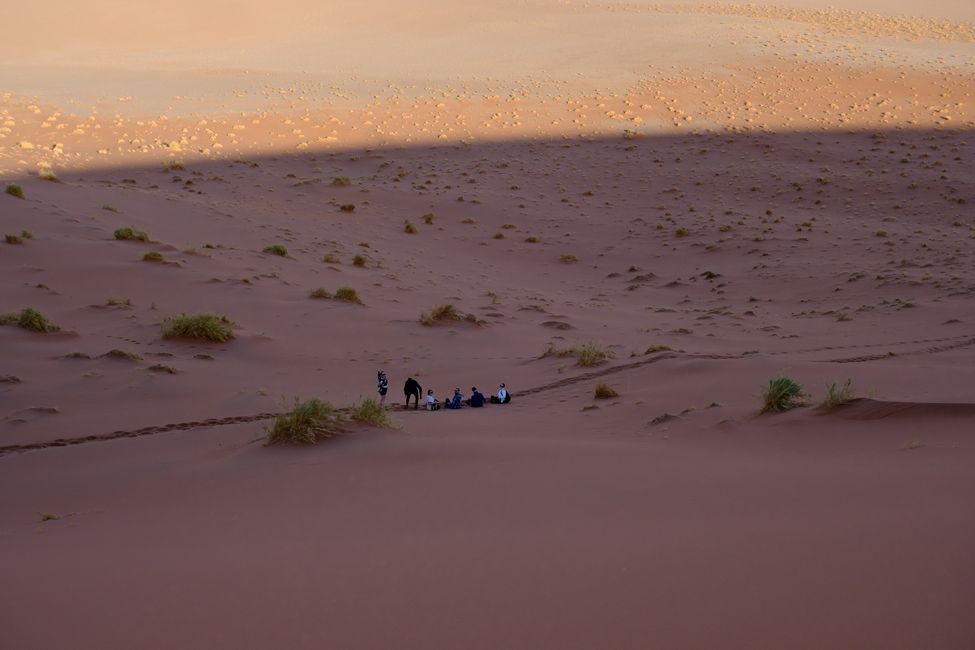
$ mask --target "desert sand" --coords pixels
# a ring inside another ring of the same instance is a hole
[[[43,334],[0,320],[0,465],[0,648],[58,648],[768,648],[975,648],[975,368],[975,11],[969,2],[816,4],[810,0],[749,4],[554,1],[286,2],[251,12],[226,1],[147,6],[52,2],[22,7],[24,24],[0,45],[0,315],[35,309],[59,329]],[[351,423],[316,445],[266,445],[265,430],[298,399],[321,398],[343,409],[375,395],[376,370],[390,374],[390,427]],[[432,413],[402,409],[402,384],[410,375],[442,399],[456,387],[492,392],[504,381],[514,397],[510,405]],[[202,312],[226,315],[234,336],[224,343],[163,338],[167,318]],[[778,375],[802,384],[804,406],[762,414],[762,390]],[[850,382],[852,400],[833,408],[820,407],[829,386]],[[448,303],[462,318],[424,325],[421,315]],[[603,355],[589,366],[570,353],[587,343]],[[334,298],[341,287],[354,289],[359,303]],[[597,400],[596,384],[606,384],[618,395]]]

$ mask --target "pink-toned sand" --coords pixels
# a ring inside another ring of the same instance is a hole
[[[289,22],[280,15],[261,24],[263,46],[240,54],[243,69],[268,56],[282,69],[217,71],[211,58],[191,70],[182,49],[161,69],[167,15],[115,45],[132,56],[112,68],[88,48],[107,44],[87,32],[61,44],[86,70],[55,62],[53,43],[34,63],[53,67],[37,78],[20,71],[0,84],[0,181],[21,185],[25,199],[0,193],[0,235],[19,235],[20,243],[0,243],[0,315],[32,306],[62,328],[48,335],[0,325],[0,649],[62,648],[504,648],[959,649],[975,648],[975,442],[975,200],[972,44],[964,8],[941,2],[922,19],[789,7],[662,7],[636,3],[507,3],[495,14],[470,3],[455,11],[428,0],[409,18],[367,2],[334,31],[381,40],[369,20],[416,47],[382,80],[384,50],[355,73],[322,71],[328,44],[281,46]],[[297,398],[321,397],[340,407],[371,397],[377,368],[390,373],[393,429],[355,425],[313,447],[264,446],[264,428]],[[511,405],[435,413],[403,411],[400,386],[409,375],[442,398],[454,388],[511,389]],[[209,344],[161,338],[164,318],[203,311],[222,313],[235,323],[233,341]],[[779,374],[802,383],[808,407],[760,415],[762,387]],[[196,22],[173,42],[232,59],[235,43]],[[479,51],[535,35],[488,79]],[[213,2],[196,17],[236,25],[245,45],[259,27]],[[547,351],[589,342],[611,354],[592,368]],[[829,383],[850,381],[858,400],[832,410],[818,408]],[[476,320],[422,325],[421,313],[446,302]],[[354,287],[362,305],[309,295]],[[10,66],[26,55],[19,36],[0,47]],[[115,240],[123,225],[147,232],[148,242]],[[454,56],[431,62],[419,54],[436,45]],[[608,383],[620,396],[595,400],[596,384]],[[604,28],[592,43],[580,37],[589,23]],[[263,250],[276,242],[288,248],[284,258]]]

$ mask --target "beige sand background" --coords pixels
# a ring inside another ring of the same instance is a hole
[[[975,433],[975,174],[975,9],[966,2],[745,5],[578,2],[283,2],[255,11],[235,2],[114,3],[24,4],[0,43],[0,183],[18,183],[25,196],[0,195],[0,278],[0,314],[33,306],[63,329],[46,335],[0,325],[0,648],[904,648],[968,649],[974,646]],[[318,396],[344,406],[373,394],[376,369],[387,369],[396,406],[407,375],[438,393],[507,383],[515,398],[509,406],[445,413],[392,411],[394,430],[356,426],[313,448],[264,447],[263,427],[295,398]],[[213,345],[164,339],[159,325],[167,316],[216,311],[234,321],[235,340]],[[802,382],[809,407],[759,416],[761,388],[778,373]],[[590,342],[612,356],[591,368],[545,351]],[[829,383],[850,380],[860,400],[832,412],[817,409]],[[423,326],[419,314],[444,302],[479,321]],[[308,296],[343,286],[357,289],[362,305]],[[147,242],[115,240],[122,225],[146,231]],[[617,399],[594,399],[599,381],[619,391]]]

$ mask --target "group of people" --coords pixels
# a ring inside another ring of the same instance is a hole
[[[442,402],[436,398],[432,389],[427,390],[425,401],[425,408],[429,411],[435,411],[443,408],[453,410],[460,409],[466,406],[474,408],[484,407],[485,403],[500,404],[508,404],[511,400],[511,396],[503,382],[496,393],[487,398],[475,387],[471,387],[471,396],[467,399],[458,387],[454,389],[452,396],[444,398]],[[413,378],[409,376],[404,385],[404,392],[406,399],[406,409],[413,398],[414,408],[418,409],[423,387]],[[379,370],[377,387],[380,405],[384,405],[386,396],[388,392],[388,378],[383,370]]]

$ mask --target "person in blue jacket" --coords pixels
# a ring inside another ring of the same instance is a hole
[[[449,402],[446,406],[446,408],[451,409],[458,409],[462,408],[463,404],[463,395],[459,388],[455,388],[453,396]]]

